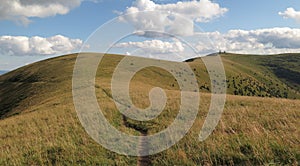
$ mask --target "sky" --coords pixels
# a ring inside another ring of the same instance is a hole
[[[272,54],[292,52],[300,52],[300,0],[202,0],[186,1],[164,0],[136,0],[132,1],[126,0],[41,0],[37,1],[31,0],[0,0],[0,70],[11,70],[30,63],[47,58],[80,51],[108,52],[146,57],[179,61],[196,56],[201,56],[221,50],[234,53],[257,54]]]

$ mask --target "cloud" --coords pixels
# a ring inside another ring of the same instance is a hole
[[[29,18],[33,17],[46,18],[44,17],[54,16],[59,14],[62,15],[66,14],[72,9],[79,6],[80,5],[82,0],[50,0],[52,1],[46,0],[0,0],[0,20],[12,20],[22,24],[25,25],[29,24],[31,22]]]
[[[298,22],[300,23],[300,11],[297,11],[293,8],[287,8],[286,11],[282,12],[279,12],[279,15],[284,17],[285,18],[290,18],[294,19]]]
[[[270,54],[281,53],[296,52],[300,52],[300,29],[294,29],[286,27],[287,28],[280,28],[260,29],[247,31],[243,30],[231,30],[226,33],[222,34],[218,32],[198,33],[195,37],[201,37],[206,36],[213,42],[213,46],[207,44],[207,42],[199,42],[193,46],[200,52],[214,51],[221,50],[238,53],[243,53],[250,54],[248,53],[261,54]]]
[[[217,52],[220,50],[228,52],[246,54],[268,54],[291,53],[300,52],[300,29],[284,27],[275,27],[275,28],[248,30],[231,30],[225,33],[215,32],[206,32],[196,33],[192,36],[187,36],[180,39],[170,38],[174,41],[149,40],[134,42],[125,42],[119,43],[114,46],[116,48],[122,48],[120,51],[124,53],[146,57],[169,60],[179,61],[190,58],[195,57],[194,49],[198,55],[195,56],[202,56]]]
[[[125,42],[116,44],[114,47],[121,48],[131,48],[142,49],[146,54],[146,52],[150,54],[164,54],[175,53],[179,53],[184,51],[184,46],[181,42],[177,41],[171,42],[167,42],[159,40],[144,40],[146,41],[138,42]]]
[[[61,35],[58,35],[47,38],[45,38],[37,36],[32,37],[20,36],[0,36],[0,54],[3,55],[14,55],[18,56],[29,55],[50,55],[63,54],[71,52],[81,48],[82,44],[83,44],[82,40],[78,39],[71,39],[67,37]]]
[[[157,31],[169,33],[176,35],[180,35],[185,36],[194,34],[194,22],[208,22],[219,17],[223,16],[229,9],[219,7],[219,4],[212,2],[208,0],[192,1],[188,1],[166,4],[158,4],[150,0],[137,0],[122,13],[126,15],[120,17],[121,21],[127,22],[133,25],[136,31]]]

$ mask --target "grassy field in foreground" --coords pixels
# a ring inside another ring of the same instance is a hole
[[[78,164],[85,165],[100,165],[104,164],[115,165],[136,165],[139,158],[120,155],[105,149],[92,140],[83,129],[77,117],[73,104],[71,85],[73,66],[77,55],[70,55],[47,60],[30,65],[4,75],[0,77],[0,156],[0,165],[71,165]],[[198,142],[198,135],[207,113],[210,102],[210,94],[201,92],[200,106],[197,118],[190,132],[179,143],[167,150],[148,157],[152,165],[203,165],[207,164],[220,165],[230,165],[235,164],[242,165],[281,164],[298,165],[300,161],[300,100],[294,100],[298,93],[297,86],[293,86],[293,81],[284,79],[271,72],[269,67],[264,68],[255,62],[246,65],[242,64],[248,60],[244,57],[238,58],[242,55],[222,55],[227,75],[235,78],[239,75],[251,79],[268,87],[272,83],[283,95],[284,88],[295,91],[289,92],[290,99],[249,96],[241,96],[227,95],[227,100],[221,120],[212,135],[203,142]],[[110,55],[105,57],[98,71],[95,85],[98,102],[109,122],[121,131],[135,135],[141,135],[141,130],[147,130],[148,134],[155,133],[167,127],[177,114],[180,98],[174,79],[166,72],[156,68],[147,68],[141,71],[133,78],[130,88],[131,97],[135,105],[142,107],[149,105],[148,94],[149,90],[156,86],[164,88],[168,97],[167,105],[161,115],[154,120],[146,122],[140,122],[128,119],[126,123],[116,108],[111,98],[110,79],[114,67],[123,56]],[[197,59],[188,63],[192,68],[196,68],[195,75],[202,75],[198,79],[200,85],[208,84],[209,79],[203,76],[207,75],[201,63]],[[233,94],[236,89],[230,79],[229,81],[232,86],[228,88],[228,92]],[[253,86],[242,79],[239,87]],[[264,78],[263,71],[268,71],[269,75]],[[300,73],[296,67],[290,69]],[[209,92],[204,90],[199,87],[202,92]],[[267,90],[263,93],[267,94]]]
[[[203,142],[198,142],[198,135],[204,119],[206,115],[209,102],[209,95],[203,95],[202,98],[200,111],[196,122],[187,136],[182,139],[178,144],[163,152],[149,157],[153,165],[169,164],[173,165],[214,164],[263,164],[272,163],[291,164],[298,165],[300,157],[299,122],[300,114],[299,110],[300,100],[277,99],[250,97],[228,96],[227,103],[221,120],[217,128],[209,138]],[[71,103],[64,105],[54,104],[62,101],[55,99],[46,103],[35,111],[20,115],[14,116],[0,121],[0,153],[0,161],[1,165],[12,164],[31,164],[35,165],[46,164],[101,164],[128,164],[135,165],[137,158],[120,155],[106,150],[92,140],[85,132],[79,122],[72,105],[72,98],[66,94],[64,102]],[[149,124],[144,124],[152,133],[164,127],[171,121],[174,114],[171,110],[175,109],[171,107],[166,109],[163,116],[164,121],[158,120]],[[126,127],[122,125],[120,115],[111,113],[108,117],[116,127],[125,132],[139,134],[134,129]],[[139,122],[129,122],[136,125]]]

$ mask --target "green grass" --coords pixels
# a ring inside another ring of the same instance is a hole
[[[276,71],[288,70],[299,73],[299,67],[295,64],[299,61],[298,54],[265,56],[224,54],[222,58],[226,70],[229,94],[233,94],[237,90],[240,96],[228,95],[224,111],[221,120],[216,129],[208,139],[203,142],[198,142],[198,135],[207,114],[210,102],[210,95],[206,93],[201,93],[201,103],[197,119],[189,133],[179,143],[167,150],[149,157],[153,165],[203,165],[207,164],[220,165],[230,165],[234,164],[243,165],[280,164],[298,165],[300,161],[300,110],[300,100],[293,100],[299,98],[299,81],[286,74],[282,78]],[[105,149],[94,141],[86,134],[77,117],[73,104],[71,84],[73,67],[77,55],[73,54],[43,61],[23,67],[0,77],[0,165],[121,165],[136,165],[137,157],[120,155]],[[163,112],[156,119],[146,122],[140,122],[128,119],[125,124],[123,118],[116,108],[111,97],[110,80],[115,67],[123,56],[117,55],[106,55],[98,68],[95,87],[98,101],[105,116],[113,126],[124,132],[134,135],[141,135],[141,130],[146,130],[150,135],[162,130],[170,125],[178,112],[180,97],[177,84],[173,77],[167,72],[161,69],[152,67],[146,68],[136,74],[130,84],[130,92],[133,102],[136,106],[144,108],[149,105],[148,93],[151,88],[158,86],[166,90],[168,98],[167,104]],[[209,92],[210,86],[207,72],[201,60],[195,59],[188,63],[194,71],[199,83],[199,88],[201,92]],[[288,92],[287,99],[284,99],[284,92]],[[273,66],[266,65],[274,61]]]

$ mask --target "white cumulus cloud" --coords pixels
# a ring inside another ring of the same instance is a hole
[[[198,56],[209,55],[207,54],[218,52],[219,50],[228,52],[246,54],[268,54],[291,53],[300,52],[300,29],[285,27],[274,27],[276,28],[271,28],[251,30],[241,30],[237,29],[222,33],[217,31],[213,32],[206,32],[196,33],[192,36],[182,37],[183,41],[172,37],[172,41],[154,40],[150,40],[130,42],[120,42],[113,47],[122,48],[124,53],[135,55],[160,59],[179,61],[190,58],[195,57],[194,50],[196,51]],[[128,52],[128,50],[133,50],[135,51]],[[194,47],[191,50],[190,46]]]
[[[204,0],[196,1],[198,0],[190,1],[186,1],[174,3],[164,4],[158,4],[150,0],[137,0],[129,7],[123,12],[124,16],[121,16],[121,20],[129,23],[133,25],[136,31],[156,31],[170,33],[176,35],[184,35],[182,36],[191,35],[194,33],[194,22],[208,22],[225,14],[228,10],[228,9],[220,7],[220,5],[209,0]],[[145,36],[148,34],[144,34]]]
[[[286,11],[282,12],[279,12],[279,15],[283,16],[285,18],[290,18],[294,19],[298,22],[300,23],[300,11],[297,11],[293,8],[287,8]]]
[[[217,49],[225,51],[239,53],[243,53],[266,54],[283,53],[296,52],[300,52],[300,29],[296,29],[285,27],[281,28],[272,28],[266,29],[248,30],[250,31],[242,30],[231,30],[223,34],[219,32],[212,32],[202,33],[196,34],[200,37],[206,36],[213,42],[213,46],[206,43],[208,42],[200,42],[194,45],[199,52],[217,51]]]
[[[14,55],[18,56],[29,55],[52,55],[68,53],[80,49],[83,43],[82,40],[78,39],[71,39],[67,37],[60,35],[50,37],[46,38],[37,36],[32,37],[20,36],[0,36],[0,54],[3,55]]]
[[[25,25],[29,23],[30,23],[30,18],[33,17],[37,17],[41,18],[58,15],[59,14],[61,15],[66,14],[72,9],[79,6],[80,5],[82,0],[0,0],[0,20],[12,20]]]
[[[175,53],[179,53],[184,51],[184,45],[180,42],[178,41],[170,42],[158,40],[144,40],[146,41],[136,42],[125,42],[116,44],[114,47],[125,48],[134,48],[143,50],[143,52],[151,54],[162,54]]]

